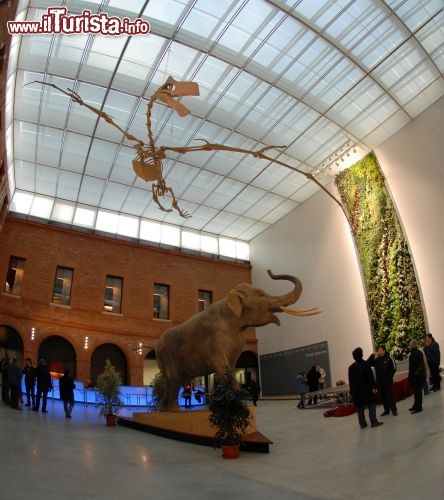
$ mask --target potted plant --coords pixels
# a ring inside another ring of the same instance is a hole
[[[105,363],[105,367],[103,373],[98,376],[97,381],[98,398],[97,401],[100,409],[98,417],[105,416],[106,420],[106,425],[111,426],[116,426],[116,417],[123,405],[122,394],[120,390],[122,383],[121,375],[116,370],[108,358]]]
[[[245,390],[240,388],[233,375],[231,368],[227,366],[224,371],[223,375],[216,380],[214,390],[209,400],[209,421],[211,425],[216,428],[215,440],[217,444],[221,446],[224,458],[235,458],[239,456],[239,447],[250,423],[251,415],[248,406],[249,393]]]

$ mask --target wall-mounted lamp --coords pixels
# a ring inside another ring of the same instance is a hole
[[[32,327],[31,329],[31,333],[30,337],[31,341],[34,341],[36,337],[36,331],[35,327]]]
[[[143,344],[144,343],[140,342],[138,344],[137,350],[136,350],[139,355],[142,355],[143,353]]]
[[[86,336],[84,338],[84,350],[87,350],[89,346],[89,338],[90,337]]]

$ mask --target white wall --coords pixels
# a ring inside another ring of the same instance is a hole
[[[280,313],[281,326],[269,325],[257,329],[259,355],[274,352],[327,340],[329,345],[332,382],[340,378],[347,380],[347,369],[351,361],[351,351],[359,345],[369,354],[372,349],[370,329],[361,277],[354,245],[346,218],[340,208],[324,192],[318,193],[264,233],[253,240],[250,249],[250,256],[253,268],[252,279],[254,284],[273,294],[280,294],[290,289],[291,283],[272,281],[265,272],[269,268],[276,274],[290,274],[298,276],[303,284],[303,294],[293,308],[321,307],[321,315],[301,318]]]
[[[265,272],[270,267],[274,273],[294,274],[302,280],[304,288],[301,298],[294,307],[304,308],[316,305],[324,311],[318,316],[303,318],[280,314],[281,326],[269,325],[257,329],[259,355],[327,340],[329,345],[332,382],[340,378],[347,379],[347,368],[352,361],[351,350],[360,345],[368,355],[373,348],[360,267],[347,221],[340,208],[323,192],[319,192],[305,203],[251,242],[252,283],[272,293],[283,293],[289,289],[290,284],[272,281]],[[444,153],[444,97],[375,150],[400,214],[414,258],[425,303],[430,330],[444,347],[444,315],[441,286],[444,281],[444,167],[443,163]],[[327,187],[336,194],[335,185]]]

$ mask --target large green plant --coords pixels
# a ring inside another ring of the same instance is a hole
[[[247,430],[251,417],[247,401],[250,395],[246,390],[239,388],[231,369],[228,365],[224,371],[223,375],[216,380],[214,390],[210,398],[208,406],[210,414],[209,418],[210,424],[216,428],[215,439],[218,444],[239,444]]]
[[[409,251],[404,235],[375,155],[371,153],[350,168],[340,173],[336,178],[336,184],[349,219],[358,252],[367,293],[368,308],[373,336],[376,345],[385,344],[397,360],[404,358],[408,353],[410,340],[425,335],[425,324],[421,300]]]

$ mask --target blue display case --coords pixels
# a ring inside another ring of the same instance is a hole
[[[150,386],[121,386],[121,391],[125,407],[147,407],[152,405],[152,392],[153,388]],[[94,405],[97,404],[98,391],[93,388],[91,389],[85,388],[84,382],[76,380],[75,383],[76,387],[74,393],[75,402]],[[202,386],[195,386],[191,400],[191,406],[197,406],[206,404],[205,388]],[[59,380],[57,377],[52,379],[53,390],[48,393],[48,398],[56,399],[60,399]],[[178,402],[180,406],[184,406],[185,399],[180,396],[181,390],[178,395]],[[22,391],[25,396],[26,392],[24,381],[22,381]]]

